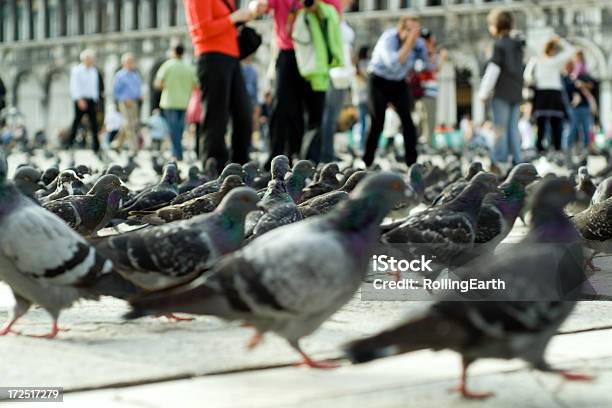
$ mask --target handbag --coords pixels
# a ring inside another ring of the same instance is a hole
[[[242,60],[246,58],[255,53],[262,43],[262,38],[260,34],[253,28],[248,26],[243,23],[237,23],[236,26],[238,33],[238,37],[237,37],[240,55],[240,59]],[[231,12],[237,10],[233,7],[232,7],[228,0],[222,0]]]

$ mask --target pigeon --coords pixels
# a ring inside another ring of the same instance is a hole
[[[220,176],[197,187],[185,193],[179,195],[170,202],[171,205],[180,204],[195,198],[219,191],[224,179],[231,175],[237,175],[243,178],[244,174],[242,167],[238,164],[234,163],[229,163],[223,170]]]
[[[13,182],[16,188],[24,195],[35,201],[39,201],[36,195],[36,191],[44,188],[40,180],[41,178],[41,172],[38,170],[30,166],[24,166],[17,169],[13,178]]]
[[[86,195],[73,196],[69,196],[56,200],[45,203],[43,207],[55,214],[63,220],[72,228],[81,234],[87,236],[93,236],[101,229],[105,227],[114,217],[121,206],[123,200],[129,191],[122,183],[119,177],[109,174],[101,177]]]
[[[265,211],[269,211],[275,206],[282,204],[289,204],[294,203],[292,197],[288,194],[286,185],[284,179],[290,169],[289,160],[286,156],[282,155],[275,156],[271,163],[271,179],[265,190],[256,192],[261,199],[259,204],[260,210],[254,211],[247,216],[245,224],[246,232],[246,236],[251,236],[259,220],[263,215]]]
[[[73,183],[78,180],[76,173],[72,170],[63,170],[58,177],[56,190],[50,194],[44,197],[41,197],[40,201],[44,203],[47,202],[69,196],[74,194]]]
[[[298,208],[303,218],[307,218],[312,216],[325,214],[333,209],[340,202],[348,198],[349,194],[368,173],[365,171],[356,171],[348,178],[342,187],[337,190],[314,197],[298,205]]]
[[[468,296],[460,297],[453,293],[444,297],[421,316],[382,333],[350,343],[344,348],[349,359],[358,364],[383,357],[425,349],[441,350],[448,349],[458,352],[462,357],[462,372],[460,385],[456,389],[464,398],[488,398],[492,393],[476,393],[467,388],[467,369],[475,361],[482,358],[522,359],[538,370],[558,373],[570,380],[590,380],[589,376],[580,375],[551,367],[545,359],[544,353],[550,340],[574,308],[579,287],[585,279],[581,261],[583,257],[578,234],[563,212],[563,207],[576,197],[571,184],[566,178],[543,181],[534,196],[532,225],[527,236],[511,250],[482,259],[478,259],[466,266],[464,279],[473,278],[479,279],[498,278],[505,282],[506,290],[495,291],[490,301],[475,301]]]
[[[209,180],[213,180],[217,179],[219,175],[217,161],[214,157],[209,157],[206,161],[204,165],[204,169],[203,171],[204,177],[205,177]]]
[[[53,320],[52,330],[43,337],[54,338],[59,332],[57,321],[62,309],[68,308],[76,301],[82,298],[96,299],[101,295],[108,295],[123,298],[134,295],[139,289],[115,273],[111,262],[102,257],[98,253],[83,237],[73,230],[61,219],[24,196],[11,184],[6,183],[6,175],[0,172],[0,263],[0,279],[7,283],[14,295],[16,302],[8,321],[0,330],[0,336],[8,334],[17,320],[27,312],[32,304],[37,304],[49,313]]]
[[[200,176],[198,166],[192,165],[189,169],[187,179],[180,184],[179,183],[178,190],[179,194],[185,193],[201,185],[208,180]]]
[[[339,166],[335,163],[328,163],[321,169],[320,177],[318,181],[306,187],[303,191],[301,201],[302,202],[319,195],[329,192],[338,188],[339,186],[339,182],[336,175],[339,173]]]
[[[178,196],[178,169],[176,163],[170,162],[164,168],[161,181],[157,184],[144,190],[126,203],[117,215],[120,218],[126,218],[129,213],[133,211],[138,211],[151,210],[165,205]]]
[[[496,191],[497,177],[491,173],[480,172],[471,180],[460,194],[453,200],[447,203],[432,207],[409,217],[394,228],[382,235],[381,241],[386,244],[405,244],[398,247],[403,250],[424,252],[436,257],[434,263],[445,266],[460,265],[466,261],[460,255],[466,253],[472,248],[476,235],[478,215],[483,199],[487,193]]]
[[[570,215],[578,213],[588,208],[595,192],[596,188],[586,167],[583,166],[578,169],[578,183],[576,187],[577,191],[577,197],[575,201],[569,204],[566,208],[566,212]]]
[[[260,171],[258,166],[256,162],[250,161],[242,166],[244,174],[243,179],[246,186],[253,187],[254,181],[258,176]]]
[[[223,255],[234,251],[240,247],[244,234],[244,220],[247,213],[256,208],[257,198],[255,191],[247,187],[237,187],[227,194],[213,212],[196,216],[191,219],[129,232],[95,241],[96,249],[113,261],[116,269],[124,276],[140,287],[147,290],[158,289],[192,279],[208,269]]]
[[[103,175],[108,175],[110,174],[115,175],[120,178],[122,182],[126,183],[129,179],[129,175],[127,174],[125,168],[118,164],[110,164],[103,173]]]
[[[300,202],[302,191],[306,185],[308,180],[313,177],[315,169],[313,164],[308,160],[299,160],[293,167],[290,174],[286,180],[286,185],[287,191],[296,204]]]
[[[289,160],[286,155],[279,155],[274,157],[271,163],[270,181],[274,180],[279,181],[284,181],[287,175],[287,173],[291,171]],[[263,198],[270,192],[269,185],[269,181],[265,188],[258,190],[258,197]]]
[[[58,167],[54,165],[46,169],[43,173],[41,177],[41,181],[45,186],[49,186],[59,175],[60,172]]]
[[[509,174],[505,182],[498,186],[499,192],[490,193],[485,198],[479,212],[475,242],[477,251],[492,251],[502,241],[506,238],[512,229],[516,220],[524,206],[526,197],[526,187],[535,181],[539,179],[537,169],[531,163],[522,163],[515,166]]]
[[[400,201],[394,208],[390,216],[396,217],[405,216],[409,214],[411,210],[420,204],[424,200],[425,187],[423,175],[425,171],[424,165],[416,163],[411,165],[409,170],[407,183],[412,191],[412,193],[406,196],[404,200]]]
[[[151,212],[132,212],[129,219],[136,219],[142,222],[157,225],[179,220],[185,220],[200,214],[211,212],[216,208],[224,197],[233,189],[240,186],[244,186],[241,177],[236,175],[229,175],[223,182],[219,191],[200,197],[192,199],[181,204],[167,206]]]
[[[608,198],[612,197],[612,177],[608,177],[600,182],[597,187],[595,191],[591,200],[591,205],[597,204],[604,201]]]
[[[454,183],[448,185],[434,201],[432,202],[431,206],[435,206],[439,205],[444,204],[451,201],[461,193],[467,185],[472,178],[478,173],[483,170],[482,163],[478,162],[472,162],[469,167],[465,178]]]
[[[368,177],[351,193],[351,197],[342,203],[333,211],[325,215],[282,227],[268,233],[265,239],[256,239],[239,250],[220,259],[208,273],[186,285],[147,294],[130,299],[132,310],[124,317],[131,319],[147,315],[179,312],[217,316],[227,320],[239,320],[255,328],[257,333],[250,343],[251,348],[258,344],[265,332],[273,332],[282,337],[303,357],[305,363],[312,367],[326,368],[328,364],[313,361],[300,347],[300,339],[314,332],[319,326],[353,297],[366,273],[371,256],[368,244],[374,242],[379,234],[378,227],[384,216],[404,193],[405,185],[401,176],[389,173],[379,173]]]
[[[587,247],[593,250],[593,251],[586,261],[586,264],[592,272],[600,269],[593,265],[593,258],[599,253],[603,253],[608,254],[612,253],[612,198],[607,199],[592,205],[583,211],[574,215],[571,219]]]

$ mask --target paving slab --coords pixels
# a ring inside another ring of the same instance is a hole
[[[347,365],[335,370],[316,370],[301,368],[287,368],[211,376],[194,379],[120,389],[68,394],[65,399],[67,406],[78,406],[89,400],[102,402],[109,407],[161,407],[173,405],[184,407],[200,406],[215,407],[335,407],[375,406],[380,407],[472,407],[479,403],[463,400],[448,390],[456,385],[460,366],[458,355],[449,351],[440,352],[422,351],[407,355],[394,357],[356,366]],[[580,370],[596,377],[595,381],[586,383],[566,382],[556,375],[527,370],[523,363],[516,361],[485,360],[475,363],[470,369],[469,384],[473,390],[495,391],[497,395],[490,400],[491,407],[612,407],[612,395],[609,391],[612,383],[612,330],[556,336],[549,347],[548,357],[555,366]]]

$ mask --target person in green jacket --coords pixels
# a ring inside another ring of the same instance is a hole
[[[197,88],[198,82],[194,67],[183,60],[184,48],[181,44],[174,46],[173,53],[173,57],[163,63],[157,72],[155,79],[155,83],[158,88],[162,90],[160,102],[160,107],[170,129],[173,155],[176,160],[183,161],[182,135],[184,131],[185,121],[185,113],[193,90]]]

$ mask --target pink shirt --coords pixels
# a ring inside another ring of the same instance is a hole
[[[302,2],[297,0],[268,0],[268,9],[274,11],[274,28],[277,47],[281,50],[293,50],[294,48],[291,36],[291,32],[296,13],[302,6]],[[342,11],[341,8],[340,0],[322,0],[325,2],[335,7],[340,15]]]

